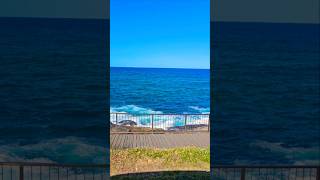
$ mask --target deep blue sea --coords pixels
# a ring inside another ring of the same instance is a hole
[[[270,23],[231,23],[217,22],[211,24],[211,36],[212,82],[213,96],[211,128],[211,145],[212,155],[211,159],[213,164],[320,164],[320,39],[320,24],[292,24]]]
[[[212,162],[218,164],[319,164],[320,133],[319,118],[320,95],[319,84],[320,78],[319,47],[319,25],[305,24],[235,23],[212,23],[212,32],[211,53],[213,74],[207,70],[128,68],[110,68],[110,108],[108,102],[107,92],[108,86],[108,44],[109,22],[104,20],[45,19],[24,18],[0,18],[0,161],[27,161],[104,163],[106,158],[108,114],[109,110],[136,113],[208,113],[211,106],[211,136]],[[210,104],[210,87],[213,91]],[[211,88],[209,84],[210,76],[212,81]]]
[[[107,63],[109,55],[107,55],[109,22],[105,20],[48,19],[30,18],[0,18],[0,161],[34,161],[68,163],[106,163],[107,121],[107,110],[108,104],[106,92],[107,86]]]
[[[180,69],[158,68],[127,68],[111,67],[110,72],[110,108],[111,112],[125,112],[134,114],[155,113],[181,114],[188,113],[210,113],[210,69]]]

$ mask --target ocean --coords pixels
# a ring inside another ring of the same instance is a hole
[[[236,23],[212,23],[212,40],[211,44],[212,74],[209,70],[183,69],[130,68],[110,68],[110,107],[108,103],[108,45],[109,22],[104,20],[47,19],[27,18],[0,18],[0,157],[0,161],[37,161],[67,163],[104,163],[107,158],[107,149],[108,115],[109,111],[135,113],[209,113],[211,108],[211,159],[213,164],[316,164],[320,163],[319,90],[319,25],[309,24]],[[210,88],[214,91],[210,103]]]
[[[185,125],[184,117],[181,114],[210,114],[210,69],[190,69],[156,68],[129,68],[111,67],[110,72],[110,113],[119,112],[133,114],[179,114],[173,117],[165,116],[154,116],[154,127],[167,129]],[[131,119],[136,121],[138,126],[151,127],[151,116],[137,119],[134,117],[118,116],[118,121]],[[202,115],[189,117],[188,125],[201,123],[206,124],[208,123],[208,115]],[[110,121],[116,124],[116,116],[113,114]]]
[[[105,163],[107,158],[107,137],[108,101],[106,92],[107,86],[107,61],[109,56],[107,53],[109,24],[107,20],[54,19],[40,18],[0,18],[0,125],[0,161],[29,161],[63,163]]]
[[[216,164],[302,164],[309,165],[320,164],[320,51],[320,24],[251,23],[212,22],[211,27],[212,90],[213,94],[213,101],[211,112],[213,116],[211,123],[211,163]]]
[[[320,66],[319,57],[319,25],[309,24],[240,23],[220,23],[211,23],[211,31],[212,39],[211,43],[212,73],[207,70],[173,69],[139,68],[111,68],[110,79],[111,112],[125,112],[134,114],[155,113],[209,113],[211,105],[211,165],[248,165],[252,164],[273,165],[278,164],[295,165],[312,165],[320,163],[320,156],[319,95],[319,71]],[[209,91],[212,87],[212,103],[209,103]],[[210,76],[212,83],[210,87]]]
[[[202,114],[210,112],[210,73],[209,69],[181,69],[159,68],[127,68],[111,67],[110,72],[110,112],[125,112],[133,114],[159,113],[170,114],[174,114],[197,113]]]

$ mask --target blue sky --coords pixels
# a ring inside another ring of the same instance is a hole
[[[110,59],[112,67],[148,67],[171,68],[201,68],[209,69],[210,63],[210,0],[110,0],[110,40],[111,46]]]

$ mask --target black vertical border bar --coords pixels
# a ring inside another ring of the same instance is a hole
[[[214,102],[213,80],[214,82],[213,75],[213,67],[214,69],[213,62],[213,49],[212,51],[213,43],[213,32],[212,34],[213,26],[213,1],[215,0],[210,0],[210,23],[210,28],[209,32],[210,40],[210,113],[209,118],[210,124],[209,122],[210,128],[210,166],[210,170],[211,180],[213,177],[213,157],[214,155],[212,146],[213,144],[213,138],[211,138],[211,134],[214,130],[213,125],[214,127],[213,117],[213,113],[214,105],[213,100]]]
[[[106,29],[106,40],[107,46],[106,44],[107,50],[106,48],[107,53],[106,64],[106,87],[106,102],[107,100],[106,107],[108,107],[104,109],[106,109],[106,130],[105,128],[106,136],[106,159],[107,165],[106,176],[109,177],[110,177],[110,122],[109,124],[110,118],[110,74],[110,0],[106,0],[106,6],[107,19],[106,24],[107,22]]]

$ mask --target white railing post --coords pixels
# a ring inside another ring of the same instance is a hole
[[[118,113],[114,114],[116,115],[116,125],[118,125]]]
[[[187,115],[185,115],[185,133],[187,130]]]
[[[152,134],[154,131],[154,115],[153,113],[151,118],[152,124]]]
[[[209,114],[208,117],[208,132],[210,132],[210,119],[211,119]]]

